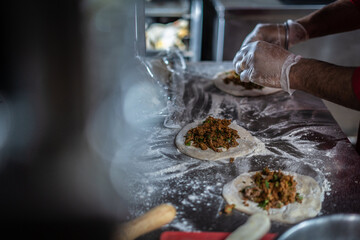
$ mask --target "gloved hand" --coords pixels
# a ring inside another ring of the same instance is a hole
[[[242,44],[244,46],[251,42],[258,41],[263,41],[281,46],[286,49],[300,42],[305,41],[309,38],[308,34],[305,28],[300,24],[296,22],[288,19],[285,23],[281,24],[257,24],[253,31],[246,37]]]
[[[241,81],[249,82],[248,81],[264,86],[279,88],[281,88],[292,95],[293,91],[290,87],[290,80],[289,78],[290,68],[302,58],[293,54],[279,46],[262,41],[255,41],[257,42],[252,42],[242,47],[237,53],[233,61],[234,69],[240,76]]]

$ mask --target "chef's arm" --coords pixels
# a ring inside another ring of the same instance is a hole
[[[291,68],[289,76],[291,88],[301,90],[326,100],[354,109],[360,110],[360,101],[355,92],[358,91],[353,87],[360,82],[359,75],[360,74],[355,74],[355,70],[358,73],[360,68],[348,67],[339,66],[317,60],[302,58],[294,65]]]
[[[331,34],[354,30],[360,28],[360,0],[338,0],[310,14],[295,21],[291,20],[287,20],[285,23],[271,24],[260,23],[254,28],[252,32],[247,35],[242,44],[242,47],[252,42],[259,41],[263,41],[277,45],[287,49],[292,46],[311,38],[319,37]]]
[[[263,41],[256,41],[248,44],[239,50],[233,60],[234,68],[239,75],[241,80],[247,82],[253,82],[263,86],[281,88],[291,94],[296,90],[301,90],[316,96],[347,107],[360,110],[360,68],[339,66],[317,60],[304,58],[294,54],[277,45],[268,43]]]
[[[306,29],[309,38],[313,38],[343,32],[355,30],[360,28],[360,11],[355,4],[355,0],[338,0],[300,19],[295,21],[299,23]]]

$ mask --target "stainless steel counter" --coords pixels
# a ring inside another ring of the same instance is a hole
[[[165,227],[144,236],[140,239],[158,239],[161,233],[168,230],[185,231],[233,231],[248,219],[246,214],[235,211],[230,216],[218,214],[226,206],[221,193],[224,185],[243,172],[259,170],[267,166],[273,169],[279,169],[309,175],[316,179],[325,191],[323,205],[320,215],[327,215],[335,213],[360,213],[358,201],[360,194],[360,158],[321,100],[305,93],[297,91],[291,96],[284,92],[262,97],[233,97],[222,92],[215,87],[211,80],[214,73],[232,68],[231,63],[200,62],[188,65],[184,74],[174,75],[167,88],[169,95],[167,110],[163,112],[163,118],[149,130],[144,132],[142,137],[123,146],[130,154],[126,162],[122,161],[114,162],[112,170],[112,182],[128,179],[129,219],[136,217],[153,207],[166,202],[173,204],[178,212],[175,220]],[[194,159],[179,152],[174,143],[174,138],[182,126],[194,120],[203,118],[209,115],[224,118],[231,118],[266,144],[269,153],[260,155],[254,154],[238,158],[232,163],[227,160],[211,162]],[[272,222],[271,232],[281,233],[292,225]],[[132,167],[137,169],[137,173],[124,171]],[[116,189],[124,195],[125,189]]]

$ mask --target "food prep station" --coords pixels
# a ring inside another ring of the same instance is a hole
[[[360,167],[360,158],[329,110],[322,100],[298,90],[291,96],[283,92],[261,97],[235,97],[224,93],[215,87],[212,81],[217,73],[233,69],[231,61],[242,41],[258,22],[282,22],[288,19],[296,19],[322,7],[326,2],[313,2],[309,4],[280,1],[212,1],[214,8],[212,37],[208,35],[209,10],[205,2],[203,8],[208,10],[201,15],[203,19],[200,25],[206,28],[201,36],[203,44],[212,45],[211,53],[201,54],[202,61],[191,59],[178,68],[155,78],[168,97],[167,109],[151,135],[144,142],[135,143],[136,148],[141,145],[143,155],[133,160],[134,164],[144,165],[145,178],[137,183],[138,178],[133,179],[134,199],[134,212],[145,212],[149,207],[168,202],[176,206],[178,212],[175,220],[164,228],[143,237],[143,239],[158,238],[163,231],[208,232],[231,232],[246,222],[248,216],[235,210],[229,215],[220,214],[226,203],[221,195],[222,187],[243,172],[258,171],[267,166],[271,168],[297,172],[315,178],[324,190],[323,206],[319,217],[339,213],[360,213],[360,208],[356,203],[360,190],[358,171]],[[179,152],[174,144],[174,140],[181,127],[196,120],[203,119],[209,116],[232,119],[266,144],[267,154],[252,154],[237,159],[232,163],[228,160],[208,162],[191,158]],[[352,51],[347,62],[337,59],[343,54],[340,48],[334,47],[337,42],[347,42],[349,38],[360,35],[359,30],[354,33],[348,33],[331,36],[329,40],[315,39],[295,47],[292,51],[309,57],[326,59],[343,64],[360,64],[360,58]],[[289,229],[292,225],[273,222],[270,232],[280,234]],[[333,52],[319,52],[318,44],[326,44]],[[192,37],[199,39],[197,35],[190,35],[190,43]],[[160,78],[170,76],[165,80]]]
[[[25,73],[12,75],[14,83],[0,85],[9,92],[0,92],[0,164],[3,214],[13,228],[9,228],[15,237],[19,222],[29,227],[29,236],[52,235],[52,227],[70,238],[82,233],[91,238],[112,239],[115,228],[145,214],[151,209],[163,204],[172,204],[176,209],[176,218],[162,227],[140,236],[139,240],[166,240],[166,234],[180,235],[185,232],[213,234],[218,233],[223,239],[247,221],[249,216],[236,210],[229,214],[223,213],[226,203],[222,195],[223,186],[244,172],[257,171],[266,168],[298,173],[314,178],[323,190],[321,211],[311,224],[320,223],[325,216],[360,216],[360,157],[328,103],[305,92],[297,91],[292,95],[282,91],[269,95],[253,97],[237,97],[222,92],[213,83],[215,74],[233,69],[231,61],[242,41],[258,22],[281,22],[299,17],[318,9],[331,1],[323,0],[305,1],[293,0],[209,0],[169,1],[153,0],[128,2],[94,0],[80,6],[63,3],[63,10],[71,10],[66,21],[59,21],[54,14],[44,28],[36,28],[41,36],[17,29],[28,43],[24,48],[27,55],[23,57],[21,48],[11,66],[15,69],[25,68]],[[242,157],[213,161],[198,160],[182,153],[175,147],[175,137],[186,124],[209,117],[230,119],[264,143],[267,151],[254,152]],[[312,40],[290,49],[295,53],[341,65],[360,65],[359,45],[352,40],[360,37],[360,30]],[[295,225],[272,221],[267,239],[276,239]],[[49,4],[42,8],[42,2],[30,8],[40,13],[55,11]],[[169,43],[159,29],[166,29],[176,47],[167,49]],[[29,21],[31,26],[44,22],[45,15],[37,14],[37,18]],[[33,45],[39,39],[53,44],[35,45],[43,51],[39,55]],[[353,111],[347,118],[359,122],[360,114]],[[18,47],[15,43],[9,47],[8,54]],[[33,13],[29,12],[19,19],[24,20]],[[73,36],[61,31],[70,28]],[[357,235],[360,228],[352,229]]]
[[[222,196],[222,189],[225,184],[244,172],[261,170],[265,167],[290,171],[310,176],[316,179],[325,192],[320,216],[341,213],[360,213],[360,206],[357,202],[360,191],[360,160],[359,156],[321,100],[303,92],[296,92],[291,96],[284,92],[260,97],[234,97],[222,92],[213,85],[212,78],[217,72],[225,71],[232,67],[230,62],[217,63],[211,62],[189,63],[181,76],[174,74],[171,82],[174,86],[167,89],[171,91],[171,110],[164,117],[164,122],[159,121],[159,125],[153,128],[150,135],[138,142],[133,142],[126,148],[142,153],[130,161],[144,171],[143,175],[127,176],[131,183],[131,203],[130,212],[135,216],[163,203],[171,203],[177,208],[177,215],[175,220],[163,228],[143,236],[139,239],[159,239],[161,233],[167,231],[180,231],[231,232],[246,222],[248,216],[235,210],[229,215],[220,213],[226,204]],[[181,127],[195,120],[202,119],[209,115],[230,119],[251,132],[252,135],[263,141],[269,151],[265,154],[252,154],[238,158],[231,164],[230,159],[210,162],[191,158],[178,151],[174,143],[175,138]],[[271,233],[281,234],[293,225],[272,222]],[[119,170],[123,167],[119,163]]]

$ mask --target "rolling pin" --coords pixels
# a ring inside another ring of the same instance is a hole
[[[113,240],[132,240],[144,234],[148,233],[165,225],[171,222],[175,218],[176,214],[176,209],[172,205],[168,204],[163,204],[153,208],[143,215],[129,222],[123,224],[117,229],[115,234]]]
[[[252,240],[257,240],[262,238],[270,229],[271,225],[270,219],[267,214],[261,213],[256,213],[249,217],[245,224],[241,226],[238,228],[225,239],[228,240],[237,240],[241,239]]]

